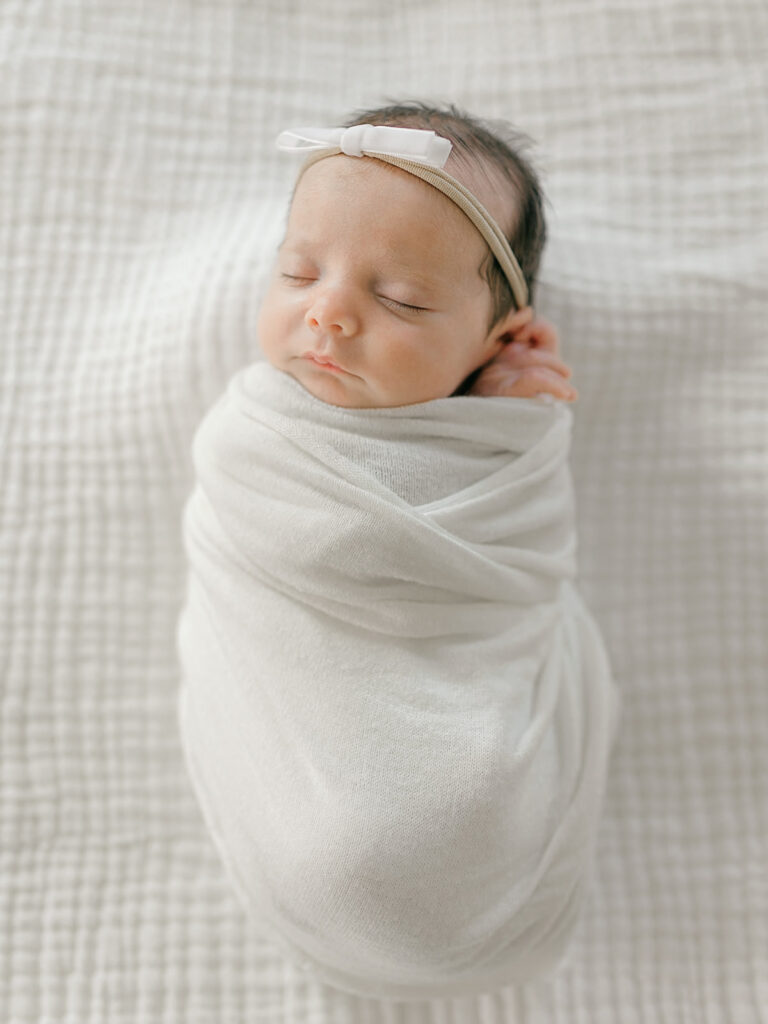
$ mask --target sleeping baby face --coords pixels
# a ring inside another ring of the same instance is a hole
[[[411,174],[371,158],[339,155],[317,161],[304,173],[297,186],[270,286],[261,309],[258,327],[261,347],[270,364],[294,377],[310,394],[330,404],[353,408],[394,407],[450,396],[470,373],[499,352],[506,332],[503,322],[488,330],[492,307],[491,292],[479,269],[487,251],[485,241],[460,209],[434,188]]]

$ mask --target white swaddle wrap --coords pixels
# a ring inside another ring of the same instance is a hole
[[[535,977],[560,961],[589,877],[618,703],[601,636],[574,587],[576,539],[572,485],[567,460],[573,415],[565,405],[528,399],[453,397],[398,408],[355,410],[324,404],[286,374],[258,362],[237,374],[198,428],[192,452],[198,481],[183,514],[190,573],[177,639],[183,675],[178,709],[190,777],[212,836],[244,907],[296,961],[330,984],[365,995],[405,999],[480,992]]]

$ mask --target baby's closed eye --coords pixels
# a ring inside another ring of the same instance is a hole
[[[425,312],[429,311],[427,307],[422,307],[417,305],[406,303],[380,294],[379,298],[386,304],[396,308],[416,313]]]
[[[281,272],[281,277],[286,280],[299,283],[311,281],[315,279],[307,276],[299,275],[294,275],[283,272]]]

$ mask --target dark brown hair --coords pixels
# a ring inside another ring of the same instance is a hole
[[[467,165],[488,175],[489,169],[501,172],[494,177],[509,185],[509,223],[502,226],[524,276],[532,305],[538,269],[547,234],[543,208],[545,199],[537,174],[522,152],[532,141],[504,121],[479,119],[451,105],[437,108],[417,101],[395,102],[375,109],[358,111],[345,122],[345,127],[360,124],[380,124],[433,130],[453,143],[452,154],[465,161]],[[493,305],[491,327],[516,306],[511,288],[498,262],[489,249],[480,271],[490,287]]]

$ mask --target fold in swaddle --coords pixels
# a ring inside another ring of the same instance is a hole
[[[345,409],[320,402],[289,376],[261,362],[238,373],[198,428],[193,449],[197,482],[184,513],[184,538],[189,561],[188,593],[177,631],[181,666],[180,725],[190,778],[212,836],[244,908],[297,963],[320,980],[362,995],[407,999],[480,992],[537,977],[559,962],[573,928],[589,875],[618,703],[600,634],[573,585],[576,547],[572,485],[567,460],[573,414],[565,406],[526,399],[456,397],[389,409]]]

